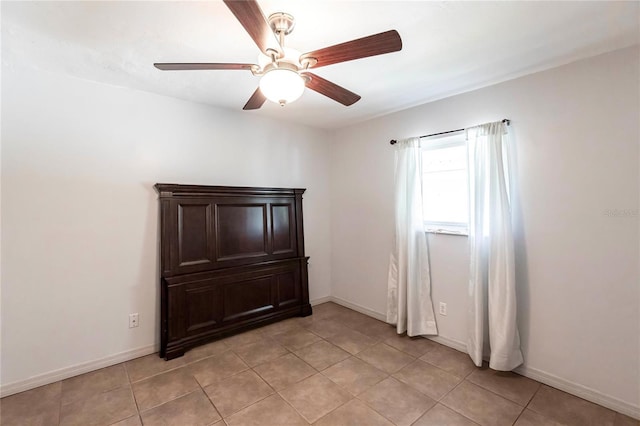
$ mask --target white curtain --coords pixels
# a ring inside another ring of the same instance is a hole
[[[469,180],[469,228],[470,270],[467,351],[476,365],[481,367],[485,337],[488,333],[490,352],[490,367],[495,370],[510,371],[523,362],[516,320],[516,294],[514,250],[510,203],[508,129],[503,122],[495,122],[467,129]]]
[[[428,250],[423,220],[422,181],[420,138],[412,138],[396,142],[395,161],[395,245],[390,257],[388,280],[387,323],[397,324],[397,333],[406,333],[410,336],[427,335],[437,335],[437,330],[431,298],[431,288]]]

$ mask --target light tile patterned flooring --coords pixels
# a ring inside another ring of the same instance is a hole
[[[556,425],[639,426],[638,421],[518,375],[495,372],[486,368],[476,368],[466,355],[428,340],[396,335],[394,328],[374,319],[332,303],[315,306],[313,316],[287,320],[193,349],[180,358],[166,362],[154,354],[4,398],[0,402],[0,423],[4,426],[21,425],[117,425],[121,426],[152,425],[230,425],[343,425],[486,426],[515,425],[519,426]]]

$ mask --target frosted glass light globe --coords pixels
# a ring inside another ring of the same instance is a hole
[[[283,105],[290,103],[298,99],[303,93],[305,86],[303,78],[296,72],[292,70],[284,68],[275,68],[268,71],[261,79],[259,85],[261,91],[266,98],[273,102]]]

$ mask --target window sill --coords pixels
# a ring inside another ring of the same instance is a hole
[[[448,235],[461,236],[468,237],[468,232],[466,231],[457,231],[442,229],[426,229],[425,233],[436,234],[441,234]]]

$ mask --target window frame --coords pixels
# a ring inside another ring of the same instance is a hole
[[[421,156],[427,151],[432,151],[440,149],[463,146],[467,149],[467,143],[464,130],[458,131],[432,137],[427,141],[421,144]],[[426,232],[431,233],[468,236],[469,231],[469,222],[460,222],[438,221],[428,221],[423,218],[424,227]],[[466,167],[467,177],[466,182],[467,200],[469,196],[468,175],[468,161]],[[424,171],[422,174],[423,193],[424,198]]]

